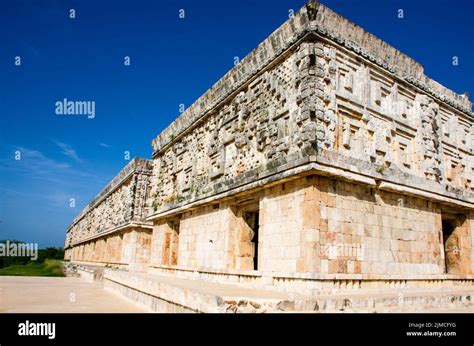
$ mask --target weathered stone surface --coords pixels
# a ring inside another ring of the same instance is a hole
[[[421,65],[389,45],[318,3],[310,2],[272,34],[154,139],[152,161],[137,159],[128,165],[76,219],[67,231],[66,259],[209,281],[232,282],[247,287],[314,294],[328,289],[389,287],[393,285],[430,285],[438,280],[441,287],[454,285],[447,274],[454,276],[457,285],[472,285],[474,270],[474,133],[472,105],[465,95],[459,95],[427,77]],[[295,309],[346,310],[376,304],[342,299],[298,302],[293,299],[272,308],[278,310]],[[219,307],[224,311],[261,311],[269,308],[236,299]],[[124,294],[134,295],[133,291],[123,289]]]

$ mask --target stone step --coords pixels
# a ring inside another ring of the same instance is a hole
[[[411,312],[424,312],[433,309],[474,311],[474,292],[471,287],[418,288],[389,289],[381,290],[335,291],[331,294],[320,294],[311,296],[259,289],[245,288],[233,285],[198,280],[184,279],[145,273],[137,273],[107,269],[104,272],[104,284],[105,288],[118,293],[153,311],[162,312]]]
[[[305,299],[297,299],[289,302],[288,311],[353,312],[408,312],[413,311],[424,312],[434,309],[461,309],[470,308],[474,313],[474,293],[471,288],[459,287],[455,289],[419,289],[411,291],[410,289],[390,290],[379,290],[372,292],[335,293],[330,295],[319,295]]]

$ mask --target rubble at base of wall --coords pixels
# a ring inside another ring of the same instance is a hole
[[[68,261],[64,261],[63,264],[63,272],[66,277],[80,277],[80,276],[77,270],[78,265],[75,263],[70,262]]]
[[[88,282],[101,281],[103,280],[104,267],[100,266],[85,265],[76,263],[68,262],[64,262],[63,269],[64,272],[67,277],[79,277]]]

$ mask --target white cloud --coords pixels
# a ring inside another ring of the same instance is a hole
[[[31,172],[35,172],[35,174],[39,174],[66,170],[70,168],[70,164],[56,161],[45,156],[42,152],[35,150],[22,147],[18,147],[15,151],[18,151],[20,155],[20,160],[15,160],[13,153],[10,158],[4,158],[0,160],[1,165],[0,167],[6,170],[17,170],[22,171],[26,169]]]
[[[81,160],[74,149],[73,149],[68,145],[62,142],[54,140],[51,140],[61,149],[61,153],[73,159],[77,162],[82,162],[82,158]]]
[[[67,182],[71,179],[75,180],[81,177],[88,178],[95,176],[84,169],[75,169],[68,163],[55,160],[46,156],[40,151],[23,147],[16,147],[8,157],[0,158],[0,171],[9,172],[31,178],[47,180],[54,182]],[[20,153],[20,160],[15,160],[16,152]]]

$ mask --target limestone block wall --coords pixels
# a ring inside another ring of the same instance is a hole
[[[301,182],[297,181],[293,181],[283,185],[279,185],[266,189],[264,197],[260,203],[260,242],[261,270],[265,272],[277,271],[288,272],[292,272],[305,271],[305,269],[312,269],[317,273],[317,259],[313,257],[313,263],[309,263],[309,266],[314,265],[314,268],[304,268],[301,262],[304,262],[306,245],[317,247],[316,241],[319,234],[318,227],[312,230],[306,226],[308,221],[317,215],[306,215],[306,220],[304,219],[305,209],[305,188],[301,186]],[[315,234],[311,234],[313,230]]]
[[[226,239],[228,235],[230,211],[225,207],[222,209],[217,205],[203,208],[199,210],[184,213],[181,220],[179,230],[179,247],[178,264],[187,267],[193,267],[215,269],[225,269],[227,266],[227,246]]]
[[[137,265],[140,268],[148,265],[150,260],[151,254],[151,238],[152,240],[151,230],[146,230],[133,228],[129,231],[123,233],[123,237],[121,258],[121,262],[129,265],[129,269],[136,269]]]
[[[122,252],[121,256],[123,261],[126,263],[130,263],[134,261],[136,256],[137,232],[127,232],[123,234]]]
[[[432,202],[383,191],[377,191],[365,186],[319,178],[320,193],[327,196],[329,202],[321,204],[322,213],[327,221],[327,227],[321,230],[321,244],[323,248],[321,256],[321,270],[328,273],[397,274],[435,274],[443,272],[443,258],[440,240],[441,225],[438,221],[440,216]]]
[[[170,226],[170,221],[163,220],[154,226],[151,264],[159,267],[163,265],[186,269],[210,270],[227,272],[236,269],[250,272],[256,270],[262,273],[290,273],[389,275],[403,276],[441,274],[446,272],[446,260],[450,255],[445,250],[446,243],[454,239],[457,268],[452,269],[450,273],[466,274],[474,272],[473,262],[474,254],[472,213],[466,208],[454,209],[455,215],[461,221],[455,232],[456,236],[450,240],[443,240],[442,217],[447,212],[452,213],[453,209],[429,200],[382,190],[372,186],[315,175],[309,175],[240,196],[228,199],[220,203],[185,212],[180,219],[174,218],[171,222],[178,226]],[[248,226],[244,220],[245,211],[259,211],[258,239],[248,234]],[[165,261],[169,256],[171,238],[166,238],[173,228],[178,231],[176,235],[175,262]],[[258,264],[255,269],[253,261],[258,246]],[[249,205],[243,201],[253,201]]]
[[[165,241],[170,239],[166,239],[166,234],[170,234],[170,227],[165,219],[160,221],[161,222],[156,222],[153,227],[151,243],[150,265],[153,266],[165,265],[169,265],[169,252],[165,258]]]
[[[105,264],[123,265],[131,269],[142,269],[144,265],[148,265],[150,260],[151,252],[151,230],[140,228],[129,228],[129,229],[81,243],[68,250],[71,254],[65,259],[71,259],[75,261],[85,262],[104,265]]]
[[[262,271],[305,272],[328,274],[344,273],[349,274],[396,274],[400,275],[437,274],[445,272],[445,258],[442,240],[441,207],[432,201],[379,190],[371,187],[324,177],[312,176],[267,189],[261,204],[261,243]],[[472,260],[474,252],[472,245],[472,214],[466,209],[457,212],[466,215],[467,220],[459,230],[462,244],[460,254],[464,263],[457,273],[473,273]]]
[[[107,246],[106,250],[107,256],[107,261],[113,263],[122,263],[122,249],[123,235],[121,234],[114,234],[107,238]]]
[[[178,239],[176,250],[171,249],[174,240],[169,236],[172,231],[170,223],[166,221],[156,224],[153,231],[153,239],[151,265],[176,265],[182,267],[220,270],[229,268],[229,259],[233,254],[233,249],[229,247],[229,234],[233,232],[234,228],[231,224],[233,215],[232,211],[225,205],[220,208],[218,203],[214,206],[209,206],[184,213],[179,220],[174,221],[177,225]],[[177,262],[173,263],[169,260],[170,256],[169,251],[178,251],[176,256]]]

